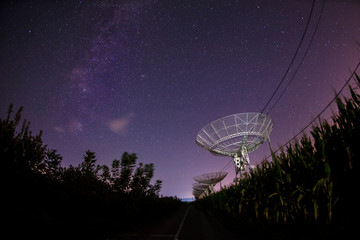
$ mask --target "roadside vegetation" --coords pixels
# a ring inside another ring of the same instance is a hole
[[[13,239],[27,238],[32,237],[50,239],[104,239],[128,232],[138,232],[151,223],[164,217],[180,205],[180,200],[172,197],[159,197],[162,181],[160,180],[153,181],[154,169],[154,164],[137,163],[137,157],[135,153],[124,152],[120,159],[113,160],[111,166],[99,165],[95,153],[89,150],[85,152],[82,162],[77,166],[72,165],[65,167],[61,166],[62,157],[56,150],[48,148],[42,141],[42,132],[34,136],[30,129],[30,122],[21,119],[22,107],[14,114],[12,105],[10,105],[5,119],[0,119],[0,175],[2,207],[2,217],[6,232],[3,236],[8,236]]]
[[[337,99],[337,110],[333,114],[331,121],[320,119],[318,126],[314,126],[308,135],[304,134],[300,139],[289,145],[278,154],[272,154],[272,161],[264,161],[240,180],[238,184],[230,186],[218,192],[200,200],[196,204],[215,213],[228,217],[240,224],[253,224],[267,228],[271,225],[273,229],[277,229],[276,225],[287,226],[300,226],[310,225],[314,228],[327,226],[326,229],[331,229],[341,234],[350,231],[359,213],[357,190],[359,180],[360,140],[360,96],[350,87],[351,98]],[[360,79],[356,76],[359,86]]]

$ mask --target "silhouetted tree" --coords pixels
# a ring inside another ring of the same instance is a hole
[[[120,175],[120,160],[114,159],[111,166],[111,175],[112,179],[111,177],[112,181],[111,179],[112,183],[114,180],[115,179],[119,177]]]
[[[61,180],[66,183],[78,182],[81,178],[82,175],[81,172],[78,167],[74,167],[74,166],[70,164],[69,167],[65,168],[64,169],[63,174],[61,176]]]
[[[46,151],[45,160],[44,160],[46,167],[46,175],[54,179],[59,180],[63,171],[63,169],[61,166],[62,156],[59,154],[58,154],[56,150],[50,149],[52,150],[48,149]]]
[[[137,157],[135,153],[129,154],[128,152],[124,152],[121,159],[121,172],[119,180],[119,188],[123,190],[121,191],[128,192],[129,190],[130,184],[133,171],[135,167],[136,163]]]
[[[100,175],[100,179],[103,183],[110,184],[111,175],[110,172],[109,167],[106,165],[102,165],[100,168],[101,173]]]
[[[156,180],[155,184],[149,187],[149,189],[147,191],[147,196],[152,197],[157,197],[159,196],[162,185],[162,181],[160,180]]]
[[[141,195],[148,195],[150,192],[152,188],[150,182],[153,176],[154,168],[154,167],[153,163],[143,165],[142,163],[139,163],[139,165],[136,169],[131,183],[131,189],[134,194]],[[160,186],[158,182],[157,187]]]
[[[175,205],[166,200],[146,198],[158,196],[162,182],[158,179],[153,186],[150,182],[153,177],[154,164],[141,164],[136,168],[137,155],[124,152],[120,160],[114,160],[110,168],[105,165],[97,165],[96,153],[89,150],[86,151],[82,162],[76,166],[70,165],[66,167],[61,166],[62,157],[55,149],[50,149],[43,143],[41,130],[36,136],[30,130],[30,122],[26,120],[21,123],[21,117],[22,107],[13,115],[13,105],[10,105],[5,119],[0,118],[0,191],[4,207],[2,215],[8,224],[22,230],[28,226],[35,238],[44,234],[44,231],[54,232],[61,228],[64,236],[68,235],[67,229],[73,230],[79,234],[77,238],[98,239],[108,238],[108,236],[95,237],[94,232],[103,236],[109,229],[114,234],[129,227],[138,227],[140,222],[144,222],[144,219],[154,219]]]
[[[133,170],[135,166],[137,158],[136,154],[130,154],[126,152],[124,152],[122,156],[120,161],[115,159],[112,164],[112,186],[115,191],[121,192],[126,193],[124,192],[129,192],[129,185],[131,181],[132,175]]]
[[[0,119],[0,151],[1,161],[3,161],[3,166],[14,173],[25,175],[32,173],[39,173],[57,178],[61,172],[61,163],[62,157],[56,153],[56,150],[48,149],[46,145],[43,144],[41,130],[38,135],[33,135],[29,128],[31,123],[25,119],[20,127],[19,125],[21,118],[22,107],[21,106],[12,119],[13,105],[10,105],[8,109],[7,118],[5,119]]]
[[[95,154],[96,153],[89,150],[88,149],[83,157],[83,161],[79,166],[79,168],[84,177],[89,178],[97,179],[97,175],[99,170],[99,167],[96,166],[96,162],[97,160]]]

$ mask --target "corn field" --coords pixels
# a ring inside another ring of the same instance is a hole
[[[340,223],[345,224],[355,217],[358,209],[357,195],[359,172],[360,146],[360,96],[350,86],[351,98],[337,99],[337,113],[333,113],[331,125],[327,120],[319,120],[318,126],[313,126],[309,135],[303,135],[301,139],[281,150],[276,156],[273,152],[271,162],[265,161],[252,170],[236,185],[230,186],[218,192],[199,201],[199,204],[224,212],[238,219],[252,223]],[[360,79],[356,76],[359,85]]]

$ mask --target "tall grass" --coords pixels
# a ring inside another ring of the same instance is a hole
[[[333,113],[331,125],[327,120],[319,120],[318,126],[313,126],[312,131],[307,135],[303,135],[301,139],[281,150],[279,155],[272,154],[272,162],[265,161],[250,171],[248,175],[236,185],[228,187],[199,201],[200,204],[225,212],[238,219],[251,223],[339,223],[346,224],[354,219],[358,209],[357,194],[359,176],[360,144],[360,95],[355,93],[353,89],[349,87],[351,95],[349,99],[336,99],[338,109],[337,113]],[[357,81],[360,86],[360,78],[356,75]]]

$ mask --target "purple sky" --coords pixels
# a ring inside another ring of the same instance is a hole
[[[214,156],[194,143],[196,135],[203,126],[221,117],[236,113],[261,111],[273,93],[293,58],[305,28],[312,4],[312,0],[222,1],[85,1],[31,1],[1,2],[0,27],[0,116],[5,117],[8,104],[13,103],[15,107],[24,106],[23,116],[32,122],[32,130],[36,133],[42,128],[44,141],[51,148],[57,149],[63,157],[63,166],[79,164],[87,148],[96,152],[99,164],[110,164],[114,158],[119,159],[124,151],[137,153],[139,162],[155,163],[155,179],[164,180],[161,194],[182,197],[191,197],[193,177],[201,174],[221,170],[231,158]],[[270,136],[274,148],[286,142],[323,109],[334,96],[334,90],[339,90],[359,61],[360,21],[360,2],[355,0],[327,0],[317,32],[308,52],[292,83],[278,103],[269,114],[274,122],[274,128]],[[297,57],[274,100],[279,96],[301,60],[313,34],[323,1],[315,1],[312,18]],[[268,142],[250,155],[251,164],[260,163],[269,153]],[[235,170],[232,164],[227,170],[230,174],[223,180],[223,185],[232,182]],[[327,119],[331,112],[330,108],[323,116]]]

